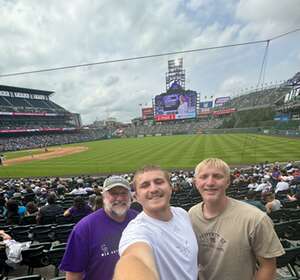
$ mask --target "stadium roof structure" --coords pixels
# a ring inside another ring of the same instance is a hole
[[[49,91],[34,89],[26,88],[16,87],[12,86],[0,85],[0,91],[16,92],[21,93],[35,94],[48,96],[54,93],[54,91]]]

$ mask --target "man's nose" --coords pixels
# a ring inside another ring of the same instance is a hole
[[[158,190],[157,186],[158,185],[154,183],[156,182],[151,182],[150,185],[150,191],[152,192],[156,192]]]
[[[206,185],[213,185],[215,181],[213,177],[214,176],[209,176],[207,179],[206,183],[208,184]]]

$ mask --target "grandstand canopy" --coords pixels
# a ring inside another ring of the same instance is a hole
[[[48,96],[55,92],[53,91],[49,91],[41,90],[26,88],[17,87],[2,85],[0,85],[0,91],[16,92],[21,93],[35,94]]]

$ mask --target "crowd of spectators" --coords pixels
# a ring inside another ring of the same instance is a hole
[[[61,215],[69,216],[81,214],[87,214],[96,209],[101,208],[102,204],[101,197],[101,189],[105,176],[92,177],[90,176],[78,176],[80,177],[66,178],[14,179],[5,179],[0,181],[0,212],[3,222],[10,224],[19,223],[24,216],[32,215],[36,217],[37,222],[44,223],[42,217]],[[290,161],[285,165],[264,163],[244,168],[234,168],[232,171],[231,181],[231,186],[228,190],[229,194],[232,193],[236,198],[244,200],[268,212],[279,210],[286,201],[291,201],[300,200],[300,170],[295,162]],[[198,196],[193,185],[193,171],[172,171],[170,175],[173,188],[174,197],[184,193],[191,198]],[[124,177],[131,181],[133,174],[125,174]],[[190,201],[188,206],[193,206]],[[67,205],[63,202],[68,200]]]
[[[85,130],[80,132],[68,133],[62,133],[42,135],[35,135],[18,137],[14,137],[4,138],[0,139],[0,151],[15,151],[34,148],[38,148],[46,146],[55,145],[60,145],[73,143],[77,143],[96,140],[102,139],[106,136],[107,132],[104,130]]]
[[[9,226],[15,227],[21,225],[34,224],[47,225],[57,223],[63,219],[68,222],[76,223],[85,216],[102,207],[102,195],[103,183],[107,176],[93,176],[83,175],[70,178],[34,178],[4,179],[0,180],[0,236],[6,237],[6,233],[1,231]],[[266,212],[270,215],[276,211],[280,211],[285,204],[289,202],[299,201],[300,207],[300,171],[298,162],[290,161],[284,164],[268,162],[241,168],[231,168],[231,184],[227,191],[227,195],[253,205]],[[171,199],[171,205],[178,206],[188,210],[202,199],[194,185],[194,172],[185,170],[174,170],[169,173],[173,191]],[[142,212],[141,205],[135,200],[134,192],[132,188],[132,203],[131,208]],[[121,175],[132,183],[133,173]],[[286,183],[283,187],[282,182]]]

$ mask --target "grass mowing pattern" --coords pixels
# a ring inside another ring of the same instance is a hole
[[[221,158],[230,164],[249,164],[267,161],[272,162],[277,161],[300,160],[300,143],[299,139],[294,139],[251,134],[219,134],[215,135],[185,135],[141,138],[119,139],[92,142],[69,145],[67,146],[87,146],[89,150],[80,153],[52,159],[34,161],[0,168],[0,177],[56,176],[83,174],[118,173],[124,173],[132,171],[146,164],[158,164],[164,168],[169,169],[193,169],[199,161],[208,157],[217,157]],[[7,157],[18,156],[18,153],[6,153]]]

